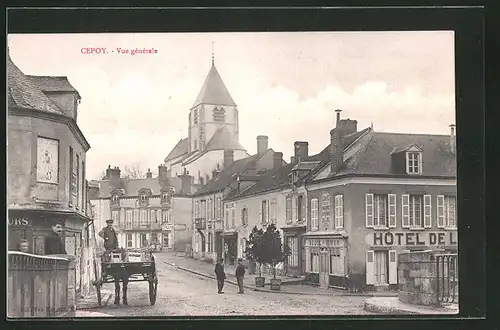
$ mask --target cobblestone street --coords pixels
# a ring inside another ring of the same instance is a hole
[[[113,317],[134,316],[211,316],[220,315],[224,316],[241,315],[350,315],[371,314],[363,310],[363,303],[366,297],[356,297],[300,295],[260,292],[246,290],[244,294],[237,294],[237,286],[226,283],[224,289],[225,294],[217,294],[216,281],[211,279],[186,272],[166,264],[164,255],[158,254],[157,259],[157,269],[159,279],[157,300],[154,306],[149,305],[148,287],[147,282],[138,282],[129,284],[128,306],[116,306],[112,304],[113,300],[105,307],[99,309],[98,311]],[[112,284],[107,284],[107,289],[112,290]]]

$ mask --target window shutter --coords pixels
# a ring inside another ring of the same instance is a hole
[[[374,251],[369,249],[366,253],[366,284],[369,285],[373,285],[374,283],[375,278],[374,269]]]
[[[397,217],[396,216],[396,194],[388,194],[388,207],[389,219],[388,224],[389,228],[396,228]]]
[[[338,229],[342,229],[344,228],[343,221],[343,195],[339,195],[335,196],[335,228]]]
[[[366,194],[365,197],[365,204],[366,212],[365,210],[366,220],[366,227],[369,228],[373,228],[374,224],[373,222],[374,220],[374,212],[373,214],[374,207],[373,202],[374,204],[374,195],[372,194]]]
[[[118,220],[119,223],[124,223],[125,221],[125,210],[122,206],[122,208],[120,208],[120,214]]]
[[[403,196],[402,194],[402,227],[405,228],[409,228],[409,222],[410,218],[409,209],[409,201],[410,197],[408,194],[404,194]]]
[[[268,199],[266,202],[266,224],[270,223],[269,222],[270,212],[270,204]]]
[[[135,224],[139,223],[139,211],[140,210],[136,209],[134,211],[134,218],[133,222],[137,223]]]
[[[444,195],[438,195],[437,198],[437,227],[440,228],[444,228],[445,223],[444,206]]]
[[[303,194],[302,201],[301,209],[302,207],[301,214],[302,219],[298,219],[304,221],[308,218],[306,217],[307,211],[307,203],[305,201],[307,200],[305,196]]]
[[[424,195],[424,228],[431,228],[432,226],[432,216],[431,199],[431,195]]]
[[[398,282],[397,260],[397,251],[395,250],[389,250],[389,284],[397,284]]]

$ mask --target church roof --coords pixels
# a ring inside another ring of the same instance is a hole
[[[228,91],[224,83],[215,66],[212,65],[198,96],[193,106],[194,107],[200,104],[212,104],[216,105],[237,106]]]
[[[206,146],[205,151],[220,150],[228,149],[237,150],[247,150],[243,148],[227,128],[228,127],[223,127],[218,129],[209,141]]]
[[[180,156],[184,155],[188,153],[188,138],[186,138],[179,140],[179,141],[172,150],[167,156],[164,161],[165,162],[170,161],[168,160],[174,159]]]

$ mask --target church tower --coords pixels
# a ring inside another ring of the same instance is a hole
[[[231,136],[231,140],[238,143],[239,139],[239,132],[238,113],[237,106],[228,91],[214,64],[214,57],[212,53],[212,64],[204,83],[189,113],[188,146],[188,153],[196,151],[201,152],[205,151],[209,142],[216,133],[221,136],[227,137]]]

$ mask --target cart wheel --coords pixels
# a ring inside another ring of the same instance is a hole
[[[156,301],[157,291],[157,285],[158,281],[156,275],[155,275],[153,279],[149,280],[149,290],[150,304],[153,305],[154,305]]]
[[[101,307],[102,305],[101,287],[101,282],[99,281],[94,281],[94,285],[96,288],[97,298],[98,302],[98,306]]]

